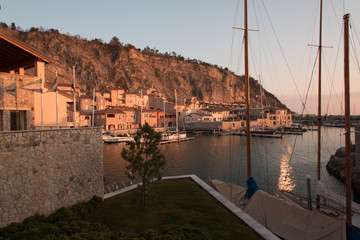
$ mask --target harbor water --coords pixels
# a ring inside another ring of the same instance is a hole
[[[285,135],[281,138],[269,138],[251,137],[251,146],[252,175],[262,190],[274,195],[274,186],[287,190],[293,191],[305,197],[306,191],[306,175],[311,176],[313,196],[316,190],[317,162],[317,131],[309,131],[299,135]],[[208,183],[213,179],[217,179],[232,182],[246,188],[247,171],[246,154],[246,137],[234,135],[224,136],[214,136],[208,133],[202,135],[192,135],[195,139],[191,141],[161,145],[160,148],[166,159],[166,166],[163,172],[164,176],[195,174],[204,181]],[[332,190],[345,196],[345,185],[326,172],[326,165],[331,155],[335,154],[336,150],[345,144],[344,134],[344,129],[338,128],[322,127],[322,133],[321,180]],[[129,181],[125,172],[127,163],[121,156],[122,149],[128,145],[121,143],[116,144],[103,144],[105,185],[115,183],[122,186],[129,185]],[[352,134],[352,142],[354,142],[354,134]]]

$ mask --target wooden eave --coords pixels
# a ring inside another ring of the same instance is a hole
[[[34,63],[38,61],[49,63],[51,62],[49,58],[44,55],[27,44],[12,36],[6,33],[5,30],[0,28],[0,72],[7,72],[12,70],[16,70],[20,68],[28,69],[34,67]]]

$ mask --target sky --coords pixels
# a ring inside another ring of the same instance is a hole
[[[0,21],[9,25],[13,22],[25,31],[33,27],[54,28],[65,34],[78,35],[89,40],[97,38],[109,42],[115,35],[124,44],[131,44],[140,49],[147,47],[158,49],[162,53],[173,51],[187,58],[196,59],[226,68],[239,75],[244,75],[244,60],[242,44],[243,32],[232,27],[244,27],[244,2],[236,0],[107,0],[103,1],[83,0],[72,1],[64,0],[60,1],[38,0],[34,1],[24,0],[0,0]],[[267,90],[276,96],[292,110],[301,113],[317,113],[317,91],[318,73],[316,61],[319,32],[319,0],[248,0],[248,27],[257,30],[249,32],[250,75],[261,82]],[[360,69],[359,65],[360,43],[360,0],[323,0],[323,46],[330,46],[323,48],[322,87],[322,114],[343,114],[343,66],[342,17],[344,13],[351,13],[352,64],[351,69],[351,114],[360,114]],[[302,109],[306,99],[306,108]]]

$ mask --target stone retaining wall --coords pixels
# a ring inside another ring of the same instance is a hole
[[[103,197],[103,153],[101,133],[101,128],[85,128],[81,129],[69,129],[7,132],[0,132],[0,227],[5,226],[13,222],[20,222],[26,218],[35,214],[48,215],[62,207],[68,207],[82,201],[90,200],[94,195]]]

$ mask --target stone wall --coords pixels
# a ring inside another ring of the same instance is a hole
[[[79,202],[91,199],[94,195],[103,197],[103,153],[101,133],[101,128],[84,128],[80,129],[69,129],[9,132],[0,132],[0,228],[13,222],[19,222],[30,216],[37,214],[49,215],[61,207],[69,207]]]

